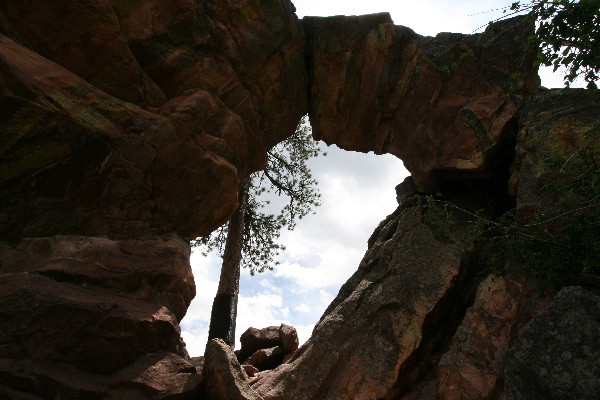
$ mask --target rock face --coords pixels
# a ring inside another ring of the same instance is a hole
[[[0,340],[0,398],[103,398],[112,399],[197,398],[201,378],[187,360],[178,325],[195,293],[189,261],[189,239],[206,233],[225,222],[237,206],[238,182],[264,165],[266,149],[291,134],[308,107],[308,74],[304,61],[304,32],[289,1],[236,1],[215,3],[178,0],[173,2],[105,0],[76,2],[61,0],[50,3],[38,1],[27,2],[0,1],[0,306],[2,313]]]
[[[582,89],[573,89],[568,91],[556,90],[541,90],[526,105],[523,112],[523,122],[520,134],[521,139],[518,143],[515,162],[512,169],[510,189],[517,199],[517,213],[520,218],[524,219],[533,214],[547,211],[558,204],[568,201],[574,202],[581,200],[571,191],[566,190],[558,191],[551,186],[559,179],[569,178],[582,172],[586,167],[583,163],[587,154],[592,155],[600,153],[600,144],[597,139],[598,131],[598,113],[600,109],[600,97]],[[556,168],[557,160],[568,160]],[[557,173],[557,169],[564,174]]]
[[[600,296],[588,292],[578,287],[567,287],[560,292],[546,311],[527,325],[511,349],[507,352],[504,368],[507,399],[533,399],[537,398],[554,399],[598,399],[600,392],[600,311]]]
[[[238,360],[243,363],[250,359],[250,364],[262,370],[267,369],[271,369],[281,364],[284,357],[290,357],[297,351],[299,343],[296,328],[285,324],[278,326],[271,326],[261,329],[250,327],[240,336],[241,349],[237,353]],[[255,353],[269,349],[269,355],[275,353],[274,360],[264,365],[257,365],[251,360],[264,359],[268,356],[264,351],[261,356],[254,357]]]
[[[514,132],[521,96],[538,86],[538,78],[516,41],[532,28],[521,18],[492,25],[481,35],[440,34],[435,37],[423,37],[406,28],[393,25],[388,13],[355,17],[305,18],[303,22],[307,32],[311,77],[311,105],[310,116],[315,137],[349,150],[393,154],[402,159],[420,191],[429,191],[448,179],[488,177],[494,170],[490,165],[495,163]]]
[[[235,355],[230,347],[226,343],[219,339],[212,339],[207,345],[203,374],[206,378],[207,382],[206,387],[206,395],[208,399],[221,400],[258,400],[262,398],[250,388],[247,381],[248,377],[240,365]]]
[[[206,7],[187,0],[168,8],[151,1],[132,5],[125,1],[78,2],[63,1],[47,6],[41,1],[18,5],[2,3],[0,89],[3,104],[0,122],[4,134],[0,178],[6,203],[0,216],[4,238],[40,236],[59,233],[104,234],[157,227],[174,230],[188,238],[207,233],[225,221],[237,205],[237,181],[265,164],[265,148],[293,132],[298,119],[306,111],[306,72],[303,66],[302,32],[289,3],[274,1],[269,5],[270,15],[259,14],[249,2]],[[63,53],[65,40],[80,53],[76,57]],[[46,20],[33,30],[30,23],[41,15]],[[48,26],[61,26],[65,29],[52,29]],[[274,48],[282,53],[273,57]],[[229,17],[239,21],[230,25]],[[239,18],[253,14],[257,18]]]
[[[525,323],[538,314],[547,306],[549,297],[543,300],[538,292],[511,278],[491,275],[479,285],[474,303],[467,311],[459,327],[451,340],[449,348],[438,363],[436,392],[435,397],[439,399],[490,399],[499,398],[503,392],[502,369],[504,355],[514,339],[519,333]]]
[[[214,398],[321,399],[432,398],[503,396],[499,364],[505,348],[521,349],[527,342],[513,339],[526,321],[527,298],[519,283],[498,280],[477,288],[490,269],[464,224],[446,225],[443,212],[414,198],[415,193],[442,191],[444,200],[472,213],[482,207],[492,217],[516,200],[521,218],[527,218],[532,194],[547,178],[539,168],[546,130],[563,140],[562,153],[578,148],[573,135],[596,123],[598,95],[575,91],[564,96],[548,91],[528,100],[538,81],[530,55],[524,54],[518,39],[532,29],[520,19],[498,22],[479,35],[441,34],[432,39],[394,25],[388,15],[298,19],[289,0],[237,1],[148,0],[16,1],[0,0],[0,357],[0,397],[15,399],[97,398],[114,399],[193,399],[201,396],[202,379],[181,342],[178,324],[194,295],[187,240],[207,233],[226,221],[237,206],[238,183],[265,164],[266,149],[292,134],[300,117],[309,111],[316,137],[349,150],[387,152],[402,158],[413,177],[399,188],[400,207],[380,225],[372,237],[364,260],[323,316],[309,342],[295,353],[290,362],[260,376],[251,390],[232,350],[217,341],[208,344],[213,358],[203,368],[208,394]],[[525,370],[539,362],[514,350],[505,371]],[[299,345],[289,330],[279,327],[280,348],[289,353]],[[581,104],[588,102],[566,126],[556,107]],[[519,149],[507,193],[506,189],[516,141]],[[509,394],[518,397],[520,384],[512,377]],[[485,347],[484,353],[464,345],[463,339]]]
[[[454,307],[463,301],[460,293],[468,284],[466,278],[470,262],[470,244],[452,239],[427,221],[431,214],[419,206],[402,206],[382,223],[370,241],[371,245],[357,271],[343,287],[315,328],[309,342],[300,349],[289,363],[262,377],[253,387],[264,399],[366,399],[389,398],[399,394],[416,379],[418,371],[425,367],[423,363],[444,339],[447,330],[452,329]],[[399,377],[405,374],[407,378],[399,381]]]

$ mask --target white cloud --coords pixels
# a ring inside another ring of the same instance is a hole
[[[250,326],[259,328],[284,323],[295,326],[303,343],[307,339],[314,326],[341,286],[355,271],[366,248],[367,239],[379,221],[396,208],[394,187],[403,180],[406,173],[400,161],[392,156],[378,156],[343,151],[332,146],[327,149],[329,155],[315,160],[312,169],[316,178],[320,183],[323,203],[315,215],[308,216],[299,222],[296,230],[282,233],[281,241],[287,248],[281,259],[281,264],[273,271],[251,277],[247,271],[242,271],[238,306],[237,337]],[[191,355],[203,354],[206,342],[212,301],[217,289],[221,259],[213,255],[206,257],[195,251],[191,259],[197,287],[197,297],[192,303],[182,324],[182,334]]]
[[[294,311],[296,311],[302,313],[309,313],[311,310],[311,308],[307,305],[303,303],[301,303],[294,307]]]

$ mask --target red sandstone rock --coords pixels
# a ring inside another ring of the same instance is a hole
[[[133,364],[119,371],[111,377],[108,385],[111,390],[109,398],[116,399],[121,398],[131,400],[151,398],[197,400],[200,394],[200,383],[203,377],[198,374],[193,364],[171,353],[161,352],[143,356]]]
[[[107,238],[74,236],[61,236],[42,238],[26,239],[13,246],[0,242],[0,252],[2,256],[0,267],[1,273],[26,272],[34,272],[60,282],[72,283],[84,288],[93,288],[166,307],[174,313],[178,320],[182,319],[195,293],[194,280],[189,263],[189,244],[173,235],[166,235],[143,240],[112,240]]]
[[[307,19],[303,25],[309,37],[306,56],[304,32],[287,0],[198,2],[190,0],[129,2],[118,0],[0,1],[0,233],[1,245],[0,306],[0,396],[11,398],[144,398],[192,396],[198,381],[188,364],[174,354],[180,353],[178,323],[192,295],[186,247],[172,233],[188,238],[207,233],[225,221],[236,207],[238,181],[263,166],[265,150],[290,134],[309,106],[307,58],[310,62],[312,115],[316,135],[347,149],[393,153],[402,157],[421,191],[444,181],[464,177],[486,178],[497,151],[510,132],[521,95],[533,88],[531,70],[513,39],[503,34],[488,50],[476,47],[476,37],[445,34],[423,39],[406,28],[394,27],[388,17]],[[439,322],[460,272],[461,252],[448,243],[438,241],[419,217],[388,223],[394,240],[383,235],[320,323],[313,339],[292,362],[267,375],[258,384],[272,397],[284,392],[303,398],[393,396],[397,377],[411,367],[413,355],[427,355],[429,343],[421,344],[427,324]],[[223,375],[209,364],[204,372],[236,393],[214,392],[221,398],[258,398],[244,383],[228,349],[218,349]],[[425,256],[416,254],[410,240],[430,245]],[[456,61],[461,65],[446,75],[442,68]],[[464,39],[455,51],[445,52],[459,37]],[[221,380],[233,376],[242,380],[232,384]]]
[[[443,319],[453,306],[451,299],[461,289],[460,276],[464,248],[458,242],[437,240],[435,230],[426,224],[418,208],[401,210],[388,218],[378,231],[358,270],[342,288],[315,328],[311,339],[296,352],[293,361],[259,377],[251,386],[265,399],[354,399],[396,398],[403,386],[410,385],[415,373],[415,363],[428,359],[434,346],[435,335],[424,336],[429,327],[435,326],[436,331],[444,332]]]
[[[282,364],[283,360],[285,354],[283,349],[279,346],[263,349],[261,349],[255,352],[246,362],[246,363],[255,367],[260,371],[272,369]]]
[[[253,377],[258,373],[260,372],[259,369],[252,365],[246,364],[242,364],[241,366],[246,374],[249,378]]]
[[[494,25],[480,35],[440,34],[435,37],[422,37],[406,27],[394,26],[388,13],[355,17],[305,17],[303,21],[307,34],[312,87],[310,116],[315,137],[348,150],[393,154],[402,159],[420,191],[436,190],[437,185],[455,177],[486,178],[490,172],[487,168],[507,139],[514,134],[520,95],[530,93],[539,83],[531,61],[514,38],[531,30],[531,26],[522,19],[504,21]]]
[[[298,350],[299,341],[296,329],[292,326],[291,326],[282,323],[279,329],[280,346],[282,347],[284,354],[289,355],[293,353]]]
[[[503,394],[502,375],[502,362],[505,353],[521,328],[530,320],[546,308],[550,299],[543,300],[537,292],[510,278],[490,276],[479,286],[474,304],[467,312],[460,326],[454,335],[449,349],[443,356],[438,365],[438,375],[436,399],[487,399],[498,398]]]
[[[64,363],[88,372],[106,374],[126,366],[144,354],[160,351],[178,352],[179,327],[173,314],[163,307],[68,283],[58,282],[34,273],[5,273],[0,276],[0,293],[2,314],[0,334],[2,343],[8,344],[0,348],[0,359],[27,359],[49,363]]]
[[[252,327],[248,328],[240,337],[240,346],[241,346],[238,356],[239,361],[244,361],[258,350],[270,348],[280,345],[280,326],[270,326],[265,328],[259,329]]]
[[[239,400],[262,399],[248,384],[246,374],[240,365],[231,348],[220,339],[211,339],[207,345],[203,373],[206,379],[206,393],[209,399],[214,400]]]
[[[214,6],[184,0],[164,6],[160,1],[150,1],[133,4],[104,0],[100,2],[56,2],[50,5],[40,1],[18,4],[2,4],[0,30],[0,89],[3,105],[0,115],[0,128],[9,135],[1,149],[0,175],[1,195],[13,204],[0,218],[7,225],[2,237],[47,236],[54,234],[103,234],[159,227],[171,229],[189,237],[206,234],[224,222],[236,206],[238,180],[265,165],[265,149],[292,133],[300,117],[306,112],[307,99],[302,30],[288,1],[272,0],[261,9],[252,2],[220,3]],[[17,195],[30,192],[29,198]]]

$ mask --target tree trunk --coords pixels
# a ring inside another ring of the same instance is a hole
[[[242,256],[245,216],[247,209],[249,190],[249,178],[241,184],[239,191],[239,205],[228,224],[228,231],[223,256],[223,262],[220,275],[218,290],[213,302],[211,314],[209,333],[209,339],[219,338],[223,340],[233,348],[235,344],[235,334],[237,311],[237,305],[239,290],[240,268]]]

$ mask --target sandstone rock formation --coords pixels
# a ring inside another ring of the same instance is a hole
[[[307,33],[309,66],[311,73],[311,105],[310,116],[315,137],[349,150],[393,154],[402,159],[420,191],[435,191],[436,186],[449,179],[477,179],[489,177],[514,132],[521,96],[537,87],[539,79],[518,42],[532,28],[523,19],[517,19],[495,24],[479,35],[440,34],[435,37],[423,37],[406,28],[393,25],[389,15],[384,13],[369,16],[351,17],[305,18],[303,22]]]
[[[232,349],[226,343],[219,339],[213,339],[209,341],[205,354],[206,360],[204,365],[203,374],[206,378],[206,395],[208,399],[221,400],[221,399],[242,400],[260,400],[261,398],[256,392],[251,389],[247,382],[248,378],[246,374],[240,365]]]
[[[309,111],[316,137],[349,150],[387,152],[402,158],[413,177],[399,189],[400,207],[373,233],[365,259],[319,322],[310,341],[287,363],[261,376],[252,389],[230,348],[213,340],[208,347],[214,359],[203,367],[207,392],[214,398],[372,399],[422,393],[452,397],[447,382],[460,382],[462,395],[478,397],[497,392],[498,361],[520,327],[502,324],[479,332],[473,326],[479,317],[500,314],[508,321],[519,321],[520,310],[497,310],[481,290],[473,307],[465,314],[490,267],[462,220],[454,227],[444,223],[444,213],[414,199],[414,193],[442,191],[443,199],[471,212],[483,207],[488,216],[497,215],[515,200],[524,219],[538,182],[541,150],[546,130],[567,143],[564,152],[577,148],[572,135],[597,122],[598,95],[571,91],[566,104],[555,92],[538,93],[533,101],[526,100],[538,84],[531,57],[524,53],[518,39],[532,29],[521,19],[504,21],[477,35],[439,34],[435,38],[419,36],[408,28],[394,26],[388,14],[354,17],[307,18],[300,23],[289,0],[239,1],[146,0],[18,1],[0,0],[0,359],[0,397],[15,399],[65,398],[194,399],[200,395],[202,378],[182,347],[178,324],[194,295],[187,240],[205,234],[226,221],[236,207],[238,182],[264,165],[266,149],[291,134],[301,116]],[[498,331],[499,335],[486,357],[474,358],[458,342],[481,334],[479,344]],[[504,297],[497,301],[526,303],[516,283],[504,288],[486,284]],[[566,125],[555,107],[583,104],[588,104]],[[506,188],[520,126],[519,153],[511,175],[511,193]],[[469,387],[475,365],[478,385]],[[292,336],[281,347],[295,348]]]
[[[261,329],[250,327],[240,336],[240,343],[241,347],[239,351],[236,351],[238,360],[243,363],[253,358],[254,354],[262,350],[270,349],[269,354],[273,353],[274,349],[280,349],[274,351],[278,354],[280,353],[281,357],[277,357],[273,362],[269,362],[267,366],[260,367],[253,362],[248,363],[262,370],[267,369],[271,369],[279,365],[285,357],[290,357],[295,353],[298,348],[299,342],[297,332],[295,328],[284,323],[279,326],[271,326]],[[267,357],[264,353],[261,358]]]
[[[266,148],[291,134],[307,107],[307,73],[304,62],[304,34],[289,1],[208,3],[184,0],[168,3],[153,0],[134,2],[117,0],[0,2],[0,265],[2,324],[0,358],[0,398],[169,398],[196,398],[201,378],[184,358],[178,325],[195,293],[189,262],[189,239],[206,233],[225,222],[236,206],[238,181],[264,165]]]
[[[539,292],[512,278],[491,275],[479,285],[474,303],[467,311],[459,327],[451,340],[449,348],[443,355],[438,364],[436,391],[435,397],[439,399],[487,399],[500,398],[504,391],[502,373],[504,355],[514,339],[519,334],[525,323],[538,314],[548,305],[549,297],[543,298]]]
[[[408,205],[402,206],[381,224],[370,240],[370,246],[357,271],[342,288],[315,328],[309,341],[296,354],[290,362],[263,376],[253,387],[264,399],[366,399],[391,398],[402,393],[428,365],[428,360],[440,344],[444,342],[456,321],[451,317],[462,302],[467,300],[461,297],[471,283],[470,258],[472,249],[472,240],[462,241],[458,238],[465,233],[462,226],[450,234],[430,223],[431,214],[425,207]]]
[[[584,169],[581,164],[586,154],[592,155],[600,153],[600,143],[597,139],[598,131],[598,112],[600,108],[600,97],[582,89],[572,89],[568,91],[552,90],[541,90],[527,103],[522,116],[523,123],[520,134],[521,139],[516,149],[516,158],[512,170],[510,189],[517,200],[517,213],[522,220],[534,214],[549,210],[557,204],[567,201],[578,201],[577,194],[572,191],[557,191],[550,186],[560,177],[555,164],[562,161],[558,170],[567,174],[579,173]]]

